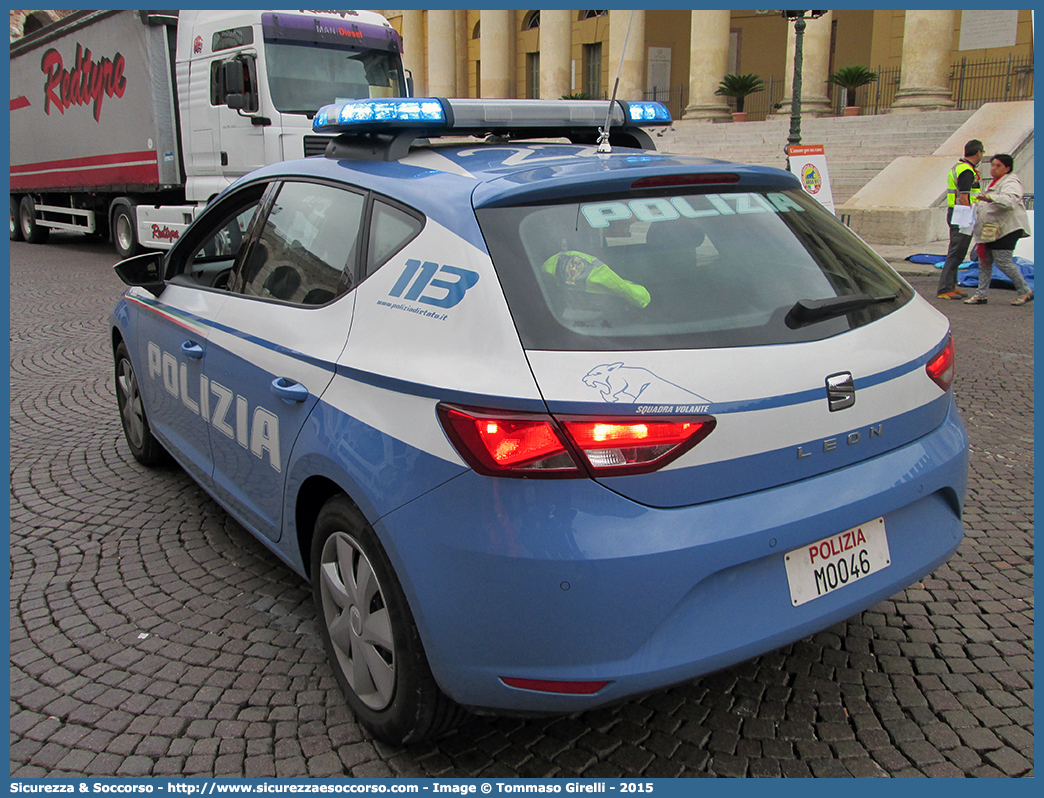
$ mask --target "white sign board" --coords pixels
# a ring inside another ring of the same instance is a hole
[[[647,92],[652,92],[656,90],[665,94],[669,93],[671,84],[670,79],[672,50],[668,47],[648,47]],[[658,96],[650,98],[657,100],[662,99]]]
[[[1019,10],[997,10],[985,11],[963,10],[960,31],[959,47],[961,51],[1015,46]]]
[[[798,177],[805,192],[815,199],[832,213],[836,213],[830,185],[825,152],[823,145],[791,145],[787,147],[789,159],[789,170]]]

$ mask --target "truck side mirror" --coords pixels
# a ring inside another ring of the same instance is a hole
[[[259,109],[257,86],[256,64],[253,56],[249,54],[242,54],[222,63],[222,78],[225,96],[225,104],[230,108],[248,113],[255,112]]]
[[[115,272],[126,285],[133,287],[142,287],[158,297],[166,287],[163,277],[163,268],[164,252],[148,252],[121,261],[114,265]]]

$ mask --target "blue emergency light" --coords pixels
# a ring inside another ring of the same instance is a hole
[[[656,124],[670,124],[672,120],[669,110],[662,103],[653,101],[627,102],[627,107],[630,118],[633,123],[640,123],[644,122]]]
[[[313,121],[314,132],[337,133],[397,127],[446,127],[447,115],[439,99],[375,98],[373,99],[346,101],[325,106],[318,111]]]

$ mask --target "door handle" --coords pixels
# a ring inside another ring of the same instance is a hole
[[[308,390],[301,384],[284,377],[278,377],[272,381],[271,385],[273,393],[288,403],[297,403],[305,401],[309,395]]]
[[[200,345],[190,339],[181,344],[181,351],[188,357],[194,359],[202,359],[204,355],[204,351]]]

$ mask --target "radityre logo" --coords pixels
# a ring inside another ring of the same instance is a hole
[[[44,110],[49,115],[52,103],[63,115],[66,109],[74,105],[84,106],[93,102],[93,114],[95,121],[99,121],[104,96],[121,98],[125,93],[127,81],[124,75],[125,58],[118,51],[111,60],[103,57],[95,63],[89,48],[83,48],[79,42],[76,46],[75,67],[70,71],[65,69],[62,55],[54,48],[48,49],[42,57],[41,68],[46,76]]]

